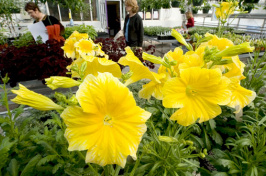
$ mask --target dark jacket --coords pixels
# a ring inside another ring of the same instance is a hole
[[[139,46],[137,47],[142,47],[144,31],[143,27],[143,23],[141,17],[140,17],[137,12],[134,16],[130,17],[130,20],[128,28],[128,39],[129,41],[127,43],[128,46],[134,47]],[[126,25],[129,19],[129,15],[127,15],[125,19],[124,28],[124,34],[125,36]]]

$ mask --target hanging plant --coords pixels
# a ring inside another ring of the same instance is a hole
[[[192,1],[193,5],[194,6],[201,6],[203,4],[203,0],[194,0]]]
[[[180,1],[178,0],[172,0],[171,3],[172,7],[179,7],[180,3]]]

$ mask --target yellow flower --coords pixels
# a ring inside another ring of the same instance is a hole
[[[138,94],[140,98],[148,99],[149,100],[151,96],[155,97],[156,99],[161,100],[163,99],[162,89],[163,89],[164,84],[170,77],[169,73],[166,72],[166,68],[165,67],[161,65],[159,69],[158,70],[158,74],[154,74],[159,81],[160,79],[160,83],[156,82],[157,81],[152,81],[147,84],[143,85],[143,87],[139,92]]]
[[[109,73],[99,73],[97,77],[89,74],[80,86],[76,96],[81,106],[82,107],[74,106],[66,108],[61,115],[67,127],[65,132],[65,136],[69,142],[69,146],[68,150],[87,150],[86,161],[88,163],[96,163],[102,166],[109,164],[117,164],[124,168],[126,162],[127,156],[130,155],[135,159],[138,146],[144,133],[146,132],[146,127],[145,122],[151,115],[150,113],[137,106],[132,94],[127,87],[126,87]]]
[[[183,58],[184,56],[183,61],[184,62],[179,65],[179,69],[184,69],[192,67],[202,67],[204,66],[204,62],[203,57],[198,55],[199,54],[194,51],[189,51],[183,56]]]
[[[70,58],[75,59],[76,57],[76,50],[74,46],[76,42],[76,40],[72,38],[68,39],[65,41],[64,47],[63,45],[62,49],[64,50],[64,55]]]
[[[202,43],[200,46],[200,47],[203,46],[214,46],[216,47],[221,51],[225,49],[230,46],[232,46],[235,44],[232,41],[226,38],[220,38],[215,35],[214,35],[207,33],[206,32],[205,37],[212,36],[212,39],[207,42]]]
[[[240,80],[236,77],[232,78],[230,78],[231,82],[229,86],[230,89],[232,93],[231,99],[229,104],[226,105],[228,106],[236,109],[235,113],[237,113],[241,111],[245,106],[249,104],[255,99],[256,95],[257,94],[253,91],[246,89],[240,85]]]
[[[254,48],[255,47],[251,47],[249,42],[246,42],[238,45],[230,46],[217,53],[215,56],[218,57],[226,57],[235,56],[240,54],[249,52],[253,52]]]
[[[232,2],[222,2],[220,5],[220,7],[216,8],[216,12],[215,13],[216,17],[221,19],[224,20],[228,18],[229,16],[230,15],[234,13],[235,7],[236,4]]]
[[[177,31],[174,29],[172,29],[171,34],[171,35],[176,38],[176,40],[182,44],[187,47],[188,50],[192,51],[193,49],[191,45],[187,43],[183,36]]]
[[[125,83],[125,85],[129,85],[130,84],[138,81],[144,78],[146,78],[157,82],[160,83],[160,82],[156,77],[153,72],[151,72],[148,68],[143,65],[139,59],[135,56],[133,52],[130,48],[131,47],[126,47],[125,50],[127,54],[126,56],[119,58],[121,59],[117,62],[120,64],[125,66],[129,66],[131,71],[133,72],[133,74]]]
[[[19,85],[20,90],[12,90],[13,93],[18,95],[14,98],[15,99],[10,100],[18,104],[21,104],[30,106],[34,108],[42,111],[53,110],[61,110],[64,108],[59,105],[55,104],[52,100],[42,95],[29,90],[24,86],[20,84]]]
[[[177,120],[178,123],[184,126],[187,126],[194,123],[199,118],[200,118],[199,122],[203,122],[215,117],[221,113],[221,109],[219,105],[225,105],[229,103],[231,93],[228,89],[229,79],[223,76],[219,69],[213,69],[209,70],[204,68],[193,67],[187,69],[181,70],[180,77],[173,78],[167,81],[164,86],[163,91],[164,98],[163,99],[163,105],[167,108],[179,108],[171,117],[172,120]]]
[[[87,33],[79,33],[78,31],[74,31],[69,37],[68,39],[76,39],[74,40],[78,41],[82,39],[88,39],[89,37]]]
[[[105,72],[109,72],[113,74],[113,76],[120,78],[122,74],[120,67],[117,63],[111,60],[109,60],[105,58],[101,58],[90,56],[92,57],[84,57],[85,59],[80,58],[76,60],[72,63],[72,66],[76,64],[78,67],[80,69],[83,62],[87,62],[87,67],[84,73],[84,77],[85,77],[89,74],[94,74],[92,75],[97,76],[99,71],[100,72],[102,73]],[[72,72],[72,77],[79,77],[77,73],[73,71]]]
[[[81,40],[75,43],[75,46],[77,51],[82,57],[87,55],[91,55],[93,56],[97,53],[93,50],[95,49],[95,45],[93,41],[91,39],[89,40],[85,39],[81,39]]]
[[[61,76],[52,76],[49,78],[45,79],[46,83],[47,86],[53,90],[59,88],[68,88],[80,85],[80,82],[74,80],[70,78]]]
[[[222,75],[225,76],[229,78],[236,77],[240,80],[245,79],[245,76],[243,74],[245,65],[244,63],[240,61],[238,56],[235,56],[228,59],[232,59],[233,62],[229,64],[224,65],[225,68],[229,71]]]

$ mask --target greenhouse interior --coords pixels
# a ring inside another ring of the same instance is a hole
[[[0,115],[0,176],[181,176],[266,176],[266,53],[266,0],[39,0],[0,0],[0,90],[1,94]]]

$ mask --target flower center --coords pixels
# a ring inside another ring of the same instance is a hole
[[[111,117],[108,115],[105,116],[103,122],[104,120],[104,125],[108,125],[112,127],[113,121],[112,122],[112,117]]]
[[[190,96],[194,96],[198,93],[190,87],[188,86],[186,89],[186,94]]]

